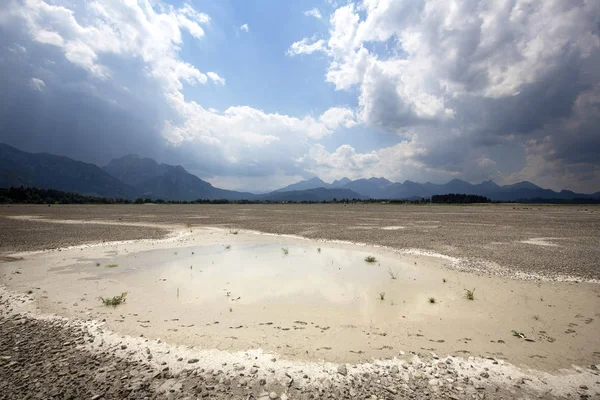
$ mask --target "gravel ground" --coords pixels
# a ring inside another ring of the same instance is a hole
[[[289,205],[125,205],[105,206],[83,205],[51,206],[0,206],[0,216],[36,215],[54,219],[85,219],[151,223],[188,226],[218,226],[235,229],[247,229],[280,234],[293,234],[316,239],[331,239],[382,245],[394,248],[418,248],[475,261],[493,261],[509,271],[531,273],[548,276],[566,275],[587,279],[600,279],[600,206],[534,206],[513,204],[464,206],[428,205],[424,206],[375,204],[367,205]],[[156,228],[142,228],[124,226],[78,225],[58,225],[0,218],[0,252],[40,249],[94,241],[161,237],[167,232]],[[551,238],[541,242],[522,243],[536,238]]]
[[[144,239],[158,239],[168,234],[169,230],[149,227],[139,228],[140,227],[98,225],[89,226],[78,224],[60,224],[40,223],[35,221],[19,220],[0,218],[0,253],[51,249],[76,245],[91,242],[114,241]]]
[[[45,249],[91,242],[164,237],[168,229],[94,224],[57,224],[1,218],[9,216],[32,215],[53,219],[103,220],[186,226],[218,226],[234,229],[246,229],[383,245],[395,248],[420,248],[456,257],[492,261],[512,270],[550,275],[564,274],[600,279],[600,207],[562,207],[506,205],[466,206],[327,205],[235,205],[51,206],[0,206],[0,252],[5,254],[17,251]],[[93,347],[100,337],[79,322],[34,317],[19,308],[20,300],[4,292],[0,296],[0,399],[164,399],[314,399],[319,398],[424,399],[564,398],[551,390],[531,390],[535,378],[503,375],[503,384],[495,380],[494,360],[484,360],[487,364],[456,360],[441,360],[431,357],[423,362],[373,365],[369,372],[358,372],[351,366],[342,366],[328,379],[306,375],[285,380],[268,377],[277,370],[260,372],[223,365],[222,370],[207,369],[189,359],[190,368],[175,371],[153,361],[149,351],[144,360],[134,356],[142,352],[117,346]],[[598,398],[600,382],[596,365],[580,373],[590,378],[585,384],[566,385],[569,398]],[[536,238],[547,238],[534,244],[521,243]],[[535,382],[542,386],[548,384],[544,378]]]

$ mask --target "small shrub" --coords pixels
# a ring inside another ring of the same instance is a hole
[[[399,272],[394,272],[390,269],[392,268],[388,268],[388,273],[393,280],[397,279],[397,278],[399,274]]]
[[[436,304],[437,301],[436,300],[434,297],[430,297],[428,300],[430,304]]]
[[[476,289],[471,290],[465,289],[466,292],[465,297],[469,300],[474,300],[474,290]]]
[[[238,233],[238,231],[236,230],[234,231],[230,231],[230,234],[237,235]]]
[[[227,250],[231,249],[231,245],[225,245],[225,249]]]
[[[379,294],[380,300],[383,300],[381,301],[385,300],[385,292],[380,292]]]
[[[320,253],[321,253],[321,248],[319,248],[321,247],[317,248],[317,252]]]
[[[114,268],[118,267],[118,264],[109,264],[105,267],[110,268]]]
[[[100,297],[101,300],[105,306],[110,306],[115,307],[125,302],[127,293],[125,292],[124,292],[120,294],[122,295],[115,296],[111,298],[106,298]]]
[[[368,256],[364,258],[367,263],[375,263],[377,261],[376,257],[372,256]]]
[[[283,248],[281,249],[284,255],[288,255],[289,253],[289,252],[288,248]]]

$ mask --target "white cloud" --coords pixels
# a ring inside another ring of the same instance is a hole
[[[46,86],[45,82],[41,79],[34,77],[30,80],[29,84],[30,88],[34,90],[42,92],[45,88]]]
[[[249,27],[247,23],[242,25],[241,25],[239,29],[246,32],[249,32]]]
[[[320,116],[319,121],[323,123],[327,128],[334,130],[341,126],[349,128],[356,125],[355,115],[353,111],[347,108],[339,107],[334,107],[327,110]]]
[[[300,41],[295,42],[290,46],[286,52],[287,55],[292,56],[302,54],[311,54],[318,51],[327,52],[326,46],[326,42],[323,40],[317,40],[305,38]]]
[[[322,16],[320,12],[317,8],[313,8],[313,9],[305,11],[304,10],[304,15],[306,16],[310,16],[318,19],[322,19]]]
[[[225,79],[221,77],[216,73],[212,72],[207,72],[207,74],[206,74],[208,77],[210,79],[215,83],[223,85],[225,84]]]
[[[2,12],[26,22],[31,38],[35,41],[60,48],[70,62],[89,71],[94,76],[101,79],[109,79],[113,72],[100,62],[101,56],[108,54],[141,59],[150,67],[149,75],[161,80],[168,88],[181,89],[181,81],[191,84],[206,82],[206,76],[193,66],[178,59],[179,46],[182,42],[181,30],[185,28],[194,38],[199,39],[204,36],[204,31],[200,24],[208,24],[210,19],[206,14],[198,13],[189,4],[177,9],[171,6],[165,8],[159,13],[149,3],[125,3],[115,0],[88,2],[82,11],[84,16],[78,20],[72,10],[64,6],[50,4],[40,0],[28,0],[24,2],[12,2],[10,7]],[[87,24],[80,23],[85,20]]]
[[[8,50],[12,53],[19,54],[25,54],[27,53],[27,49],[23,46],[17,43],[12,44],[14,45],[8,47]]]

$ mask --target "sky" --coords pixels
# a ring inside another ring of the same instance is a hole
[[[27,151],[52,153],[102,165],[131,152],[170,164],[177,164],[218,187],[248,191],[269,191],[315,175],[330,183],[333,179],[383,177],[396,182],[411,181],[442,183],[457,178],[476,183],[490,179],[502,185],[527,180],[544,187],[590,193],[600,191],[600,2],[596,0],[359,0],[282,0],[3,0],[0,5],[0,141]]]

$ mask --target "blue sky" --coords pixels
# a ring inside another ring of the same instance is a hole
[[[7,0],[0,7],[0,141],[28,151],[46,151],[104,165],[111,159],[133,152],[165,163],[178,164],[219,187],[253,191],[271,190],[315,175],[329,182],[346,176],[352,179],[381,176],[397,182],[406,180],[442,182],[457,178],[475,182],[492,179],[501,184],[527,180],[546,187],[591,192],[600,190],[600,71],[600,10],[594,2],[518,1],[498,3],[481,1],[403,0],[228,1],[218,0],[159,1]]]

